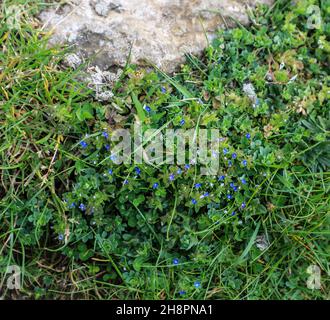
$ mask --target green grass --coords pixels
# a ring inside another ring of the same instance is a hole
[[[176,75],[167,75],[158,70],[147,72],[129,64],[114,89],[113,103],[126,112],[112,113],[108,105],[97,102],[79,76],[82,71],[65,69],[61,64],[67,49],[47,47],[47,36],[32,19],[33,14],[48,4],[37,1],[10,1],[26,5],[26,14],[19,30],[9,30],[3,11],[0,19],[0,293],[7,298],[56,299],[304,299],[329,299],[330,154],[329,137],[330,78],[329,73],[330,1],[301,1],[294,9],[279,0],[272,9],[260,8],[254,12],[254,25],[221,32],[200,60],[189,55],[186,63]],[[224,199],[225,193],[216,178],[199,176],[197,166],[173,183],[168,182],[169,173],[178,169],[172,166],[141,166],[141,178],[133,179],[134,165],[113,167],[115,177],[103,178],[103,173],[111,165],[103,149],[102,131],[112,132],[114,125],[109,123],[110,115],[115,118],[116,127],[130,127],[137,115],[144,129],[177,128],[183,118],[185,128],[216,128],[228,138],[224,146],[249,160],[247,170],[235,163],[234,168],[224,170],[232,182],[244,175],[249,182],[231,203]],[[21,266],[23,287],[18,291],[6,289],[6,268],[11,265]],[[321,30],[306,29],[307,7],[313,3],[320,6],[323,20]],[[193,186],[196,182],[217,184],[212,200],[200,200],[196,206],[191,204],[191,198],[200,196]],[[309,265],[317,265],[321,271],[321,288],[313,290],[306,286]],[[242,90],[245,82],[253,82],[261,105],[254,109]],[[64,200],[87,204],[86,213],[70,209]],[[263,252],[257,248],[256,241],[262,234],[268,239],[269,245]],[[233,217],[223,213],[234,208],[246,201],[246,208]],[[272,85],[266,82],[265,74],[271,70],[274,77]],[[83,151],[78,145],[85,138],[89,147]],[[152,109],[150,115],[142,108],[147,103]],[[251,143],[243,138],[247,132],[251,133]],[[150,187],[156,182],[161,186],[155,191]],[[172,263],[173,258],[179,258],[179,266]],[[202,287],[194,288],[195,281],[200,281]],[[128,177],[130,183],[126,186],[121,183]],[[58,240],[59,235],[65,235],[65,241]],[[93,205],[94,215],[88,215]],[[297,80],[289,81],[297,73]],[[286,66],[279,67],[283,59]]]

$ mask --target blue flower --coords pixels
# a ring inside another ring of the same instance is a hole
[[[247,166],[247,162],[248,164],[247,160],[243,160],[242,162],[243,166]]]
[[[186,291],[182,290],[180,292],[179,290],[179,295],[185,295],[186,293]]]
[[[161,89],[161,91],[164,95],[166,92],[166,88],[162,86]]]
[[[200,281],[195,281],[194,284],[195,289],[196,288],[200,288],[201,286],[201,285]]]
[[[111,169],[109,169],[108,172],[109,175],[112,175],[113,174],[113,170]]]
[[[188,164],[186,164],[185,167],[185,169],[188,169],[186,170],[190,169],[190,165]]]
[[[247,184],[247,182],[243,177],[241,180],[242,184]]]
[[[137,175],[140,175],[141,171],[139,167],[135,167],[135,171]]]
[[[237,154],[235,153],[233,153],[232,156],[233,159],[236,159],[237,158]]]
[[[246,206],[245,202],[244,202],[241,204],[241,208],[244,209]]]
[[[172,181],[176,178],[175,177],[174,174],[172,174],[169,176],[169,180]]]
[[[228,152],[228,149],[226,148],[223,149],[223,153],[225,156]]]
[[[177,171],[177,174],[179,174],[179,176],[182,172],[181,168],[180,170],[179,168]]]
[[[236,215],[236,212],[234,210],[231,215],[234,216]]]
[[[110,151],[110,145],[108,143],[106,146],[105,144],[105,149],[108,151]]]
[[[193,205],[196,205],[197,204],[197,200],[193,199],[191,201]]]
[[[230,187],[234,188],[235,186],[233,182],[231,182],[230,185]]]
[[[175,257],[172,261],[172,262],[174,265],[178,265],[179,264],[179,260],[176,258]]]
[[[79,206],[79,208],[81,211],[85,211],[86,210],[86,206],[85,205],[81,203]]]
[[[75,209],[76,205],[74,202],[70,204],[69,208],[73,209],[74,207]]]
[[[63,241],[64,239],[64,235],[63,234],[59,234],[58,239],[59,241]]]
[[[228,166],[231,167],[232,165],[232,161],[230,159],[228,162]]]
[[[250,139],[251,137],[250,133],[247,133],[246,136],[247,139]]]
[[[202,185],[201,183],[196,183],[195,186],[196,189],[200,188]]]
[[[227,199],[230,199],[228,200],[232,199],[232,195],[228,194],[227,197]]]
[[[183,119],[180,121],[180,125],[183,126],[185,124],[185,120]]]
[[[125,185],[127,185],[129,182],[126,178],[123,183]]]
[[[153,189],[157,189],[159,185],[158,183],[154,183],[152,187]]]
[[[84,149],[88,147],[88,145],[85,141],[81,141],[80,144],[80,146]]]
[[[233,187],[234,192],[237,192],[238,191],[238,187],[236,186]]]
[[[105,130],[103,133],[102,131],[102,136],[107,139],[108,139],[109,136],[107,132]]]
[[[112,154],[110,157],[110,160],[114,161],[116,159],[116,155]]]
[[[151,112],[151,108],[147,105],[144,106],[145,111],[149,112],[147,113]]]
[[[225,178],[225,176],[223,175],[219,177],[218,176],[218,181],[223,181]]]
[[[208,192],[204,193],[204,194],[200,196],[201,199],[206,197],[209,196],[209,192]]]

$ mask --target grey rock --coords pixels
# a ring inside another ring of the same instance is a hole
[[[258,3],[271,4],[273,0],[123,0],[70,0],[66,5],[61,5],[42,12],[40,18],[45,27],[53,31],[50,43],[68,43],[75,46],[80,54],[85,58],[92,57],[91,65],[96,65],[105,70],[113,66],[124,66],[130,56],[131,62],[143,65],[152,62],[165,71],[172,72],[179,64],[183,62],[185,53],[199,54],[214,36],[217,29],[234,25],[233,19],[245,25],[249,23],[247,8],[252,8]]]

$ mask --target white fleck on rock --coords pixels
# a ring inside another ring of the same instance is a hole
[[[89,88],[95,92],[96,97],[97,101],[106,102],[110,101],[113,96],[112,89],[116,81],[118,81],[122,73],[122,69],[118,69],[116,73],[107,71],[102,71],[99,67],[91,67],[87,69],[87,83]]]
[[[243,92],[250,98],[252,98],[256,96],[255,89],[252,83],[245,83],[243,86]]]
[[[64,59],[64,65],[71,68],[75,69],[81,65],[82,64],[82,60],[77,54],[71,53],[72,54],[67,54]]]
[[[110,11],[114,11],[118,13],[120,13],[122,10],[121,5],[108,0],[96,0],[92,1],[91,0],[91,5],[93,8],[96,14],[103,17],[107,17],[109,15]]]
[[[257,95],[256,94],[255,89],[252,83],[245,83],[243,86],[243,91],[248,98],[252,101],[254,108],[257,105],[258,101]]]
[[[91,4],[95,12],[100,16],[107,17],[109,13],[111,9],[110,10],[110,6],[109,1],[101,0],[99,1],[95,1],[91,2]]]
[[[112,91],[105,91],[101,92],[97,92],[96,95],[96,99],[101,102],[106,102],[111,100],[111,99],[114,95]]]

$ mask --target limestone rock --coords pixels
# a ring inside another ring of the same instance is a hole
[[[50,42],[57,43],[68,43],[75,46],[83,57],[92,57],[92,64],[99,66],[103,71],[113,66],[124,66],[131,50],[131,62],[143,64],[147,61],[151,61],[164,70],[170,72],[183,61],[184,53],[198,54],[205,48],[217,29],[229,25],[233,25],[233,18],[244,24],[248,24],[247,7],[253,8],[257,3],[271,4],[272,0],[72,0],[64,5],[59,5],[41,13],[40,18],[47,28],[54,31]]]

